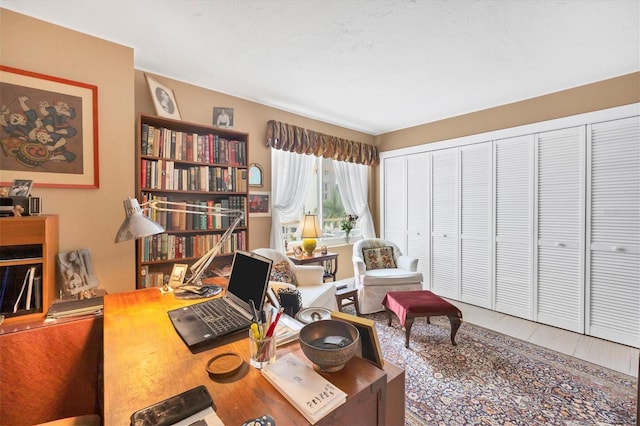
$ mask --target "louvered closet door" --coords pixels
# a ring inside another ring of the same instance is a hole
[[[418,258],[418,271],[422,272],[426,284],[428,289],[429,264],[428,262],[429,244],[429,200],[428,193],[429,187],[428,183],[429,175],[429,154],[425,152],[406,156],[407,182],[407,246],[405,254]]]
[[[537,158],[537,262],[535,295],[536,321],[581,333],[584,329],[584,276],[585,160],[585,126],[541,133],[536,136]]]
[[[431,266],[431,290],[438,295],[445,297],[449,297],[459,300],[458,275],[459,264],[458,259],[458,148],[432,152],[432,193]]]
[[[403,250],[406,250],[406,187],[405,164],[406,161],[404,156],[385,158],[384,163],[384,228],[381,234],[382,237],[395,243]]]
[[[590,175],[588,193],[590,197],[589,234],[590,248],[587,269],[587,334],[636,347],[640,344],[640,117],[593,124],[590,132]]]
[[[492,158],[492,144],[489,142],[460,148],[460,291],[462,301],[486,308],[491,308],[492,268],[492,255],[491,242],[493,205],[492,200],[493,189],[492,184],[493,175]]]
[[[495,185],[495,287],[494,301],[495,310],[501,312],[532,320],[532,232],[533,140],[531,135],[494,141]]]

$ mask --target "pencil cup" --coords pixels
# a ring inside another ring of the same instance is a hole
[[[259,369],[265,367],[276,360],[276,339],[275,335],[270,337],[258,338],[254,335],[253,331],[249,329],[249,341],[250,361],[250,365]]]

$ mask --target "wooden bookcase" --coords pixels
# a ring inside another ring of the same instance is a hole
[[[136,166],[136,195],[141,205],[155,198],[168,201],[202,205],[228,207],[245,211],[245,219],[236,229],[221,253],[216,256],[211,268],[224,266],[230,264],[234,250],[246,250],[248,246],[247,206],[248,202],[248,134],[211,126],[141,114],[137,123]],[[229,218],[169,212],[149,211],[144,212],[167,230],[162,234],[141,239],[136,244],[137,288],[159,286],[168,278],[175,264],[192,264],[214,245],[229,225]]]
[[[58,252],[59,239],[58,222],[58,215],[45,215],[43,216],[9,217],[0,218],[0,296],[3,300],[0,305],[0,313],[5,315],[5,323],[10,323],[43,318],[49,307],[55,298],[56,278],[56,262],[55,257]],[[26,309],[26,297],[28,292],[29,280],[27,282],[16,312],[12,311],[27,275],[27,270],[34,266],[31,303],[30,309]]]

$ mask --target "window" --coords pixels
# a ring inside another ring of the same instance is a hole
[[[323,231],[322,244],[329,244],[344,241],[345,233],[341,228],[341,223],[347,214],[352,212],[346,212],[340,196],[340,190],[335,177],[333,166],[334,159],[316,158],[314,162],[314,166],[310,171],[313,175],[306,192],[306,197],[303,209],[299,214],[298,220],[282,224],[285,238],[290,241],[295,241],[300,239],[298,227],[301,220],[309,213],[317,215]],[[360,234],[357,221],[350,234],[352,238]]]

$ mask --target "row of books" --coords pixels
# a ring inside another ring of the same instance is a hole
[[[163,233],[143,238],[141,260],[144,262],[193,258],[199,258],[216,245],[220,240],[222,234],[211,234],[182,236]],[[221,253],[232,253],[236,250],[246,250],[246,231],[241,230],[231,234],[230,238],[227,240],[221,248]]]
[[[141,187],[147,189],[156,189],[190,191],[219,192],[247,192],[247,170],[230,166],[226,167],[216,166],[188,166],[177,164],[170,160],[160,160],[142,159],[140,165],[140,179]]]
[[[141,154],[145,155],[163,158],[212,164],[227,164],[241,166],[247,165],[246,141],[228,140],[212,133],[205,134],[177,131],[162,127],[156,127],[146,124],[142,124],[141,145]]]
[[[147,216],[162,226],[167,231],[215,230],[228,228],[236,216],[221,216],[213,214],[195,214],[187,213],[187,211],[193,211],[198,208],[190,206],[202,206],[202,211],[211,213],[225,209],[230,209],[239,210],[245,212],[245,218],[240,222],[238,226],[246,226],[246,197],[233,195],[215,200],[200,200],[178,201],[166,196],[159,196],[150,193],[144,192],[141,197],[141,202],[145,203],[152,200],[158,200],[159,202],[170,201],[178,204],[170,206],[172,209],[183,210],[179,212],[171,211],[163,211],[151,209],[146,212]]]
[[[42,306],[42,288],[41,265],[35,264],[33,265],[23,265],[7,266],[0,268],[0,312],[7,316],[11,316],[18,315],[32,311],[39,311]]]

